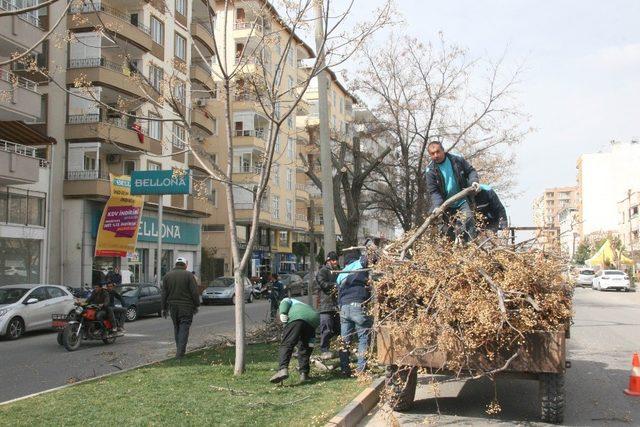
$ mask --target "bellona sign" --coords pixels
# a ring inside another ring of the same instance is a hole
[[[131,195],[138,195],[173,194],[190,194],[192,185],[191,178],[191,174],[190,170],[185,170],[180,173],[175,173],[171,170],[154,170],[152,171],[133,171],[131,177]]]

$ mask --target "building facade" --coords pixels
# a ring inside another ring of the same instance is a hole
[[[618,218],[619,222],[618,227],[618,234],[623,246],[634,261],[638,259],[638,252],[640,249],[640,219],[638,214],[640,207],[640,190],[629,190],[626,197],[617,203]]]

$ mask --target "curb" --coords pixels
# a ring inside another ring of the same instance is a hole
[[[380,392],[384,386],[386,377],[382,377],[375,380],[368,388],[363,391],[353,400],[343,408],[340,412],[327,422],[326,427],[351,427],[357,425],[379,401]]]

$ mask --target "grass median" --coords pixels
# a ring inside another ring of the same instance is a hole
[[[257,344],[248,346],[246,375],[233,377],[234,350],[228,347],[202,350],[188,355],[181,361],[169,360],[103,379],[81,384],[0,407],[0,425],[127,425],[163,426],[200,425],[294,425],[298,426],[321,425],[327,421],[364,388],[353,378],[342,378],[333,373],[312,371],[311,382],[298,385],[297,360],[292,360],[290,368],[291,377],[280,387],[267,382],[277,366],[277,344]]]

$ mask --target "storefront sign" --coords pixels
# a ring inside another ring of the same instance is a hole
[[[132,172],[131,179],[131,194],[140,195],[169,194],[191,194],[191,181],[190,170],[181,170],[183,171],[175,170],[135,171]]]
[[[103,211],[97,232],[95,256],[112,257],[125,257],[128,253],[135,252],[136,241],[143,205],[143,197],[130,195],[130,176],[115,176],[110,174],[111,190],[111,195]]]
[[[167,243],[193,245],[200,245],[200,226],[196,224],[167,220],[163,220],[162,229],[162,242]],[[158,237],[158,223],[156,218],[147,217],[143,217],[141,223],[138,235],[138,240],[143,241],[156,242]]]

